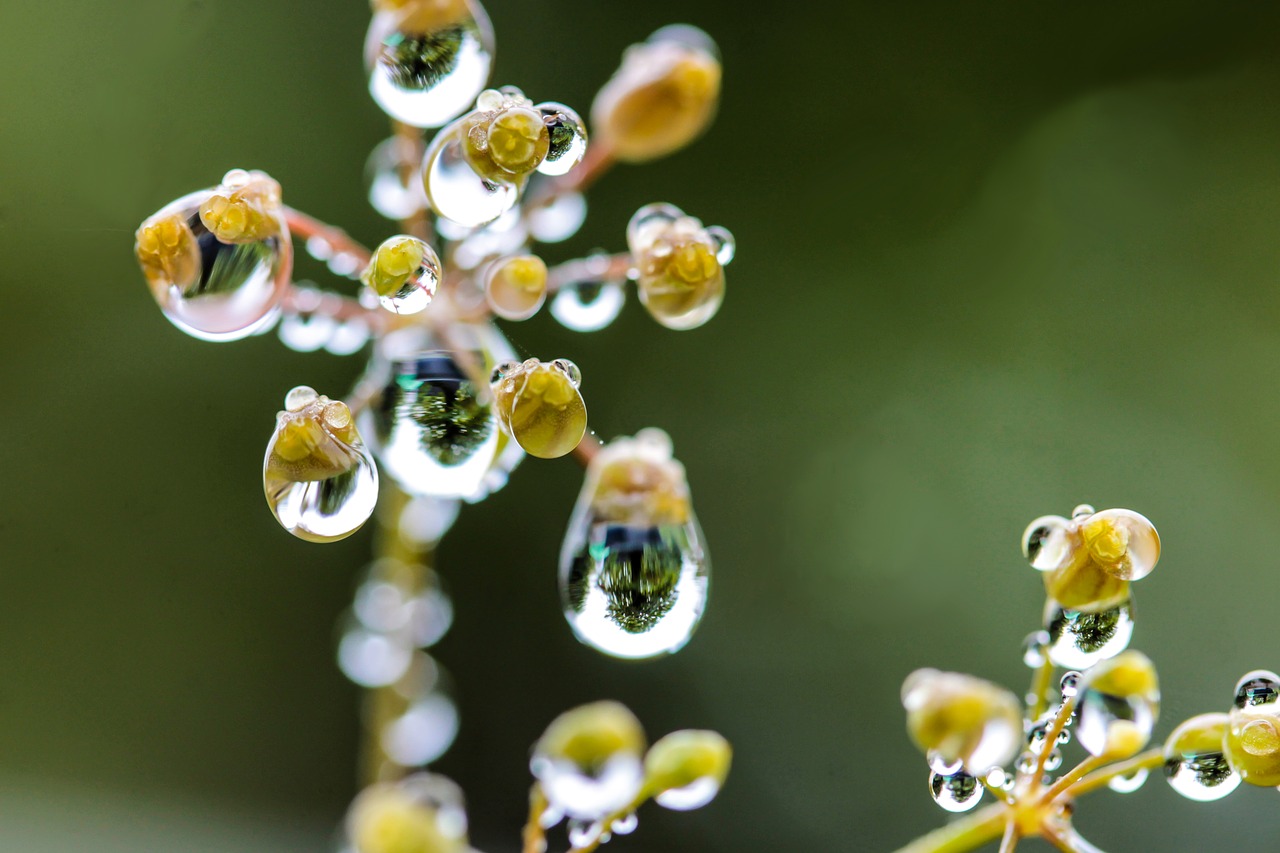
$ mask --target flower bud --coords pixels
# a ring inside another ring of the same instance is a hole
[[[688,215],[671,204],[648,204],[636,212],[630,221],[627,234],[629,247],[639,273],[637,285],[641,302],[654,319],[671,330],[686,330],[701,326],[714,316],[723,301],[725,286],[724,266],[732,259],[734,248],[732,235],[721,227],[706,228],[699,219]]]
[[[678,810],[689,810],[702,807],[714,799],[724,782],[730,769],[732,750],[728,742],[718,733],[711,731],[687,730],[672,733],[662,738],[651,747],[645,758],[646,785],[661,806]]]
[[[1167,738],[1164,748],[1164,775],[1172,788],[1188,799],[1204,802],[1220,799],[1240,785],[1240,775],[1234,772],[1224,753],[1224,742],[1230,723],[1228,715],[1223,713],[1209,713],[1190,718],[1178,726]]]
[[[635,798],[643,782],[642,759],[646,741],[641,724],[626,707],[617,702],[603,701],[582,706],[562,714],[547,729],[535,746],[530,769],[540,782],[550,803],[572,817],[583,820],[596,820],[625,806]]]
[[[485,277],[487,303],[496,315],[505,319],[518,321],[527,319],[537,313],[546,299],[548,272],[546,264],[535,255],[521,255],[499,259],[491,264]]]
[[[365,789],[353,802],[347,815],[347,832],[355,853],[460,853],[467,849],[465,813],[462,809],[461,794],[453,783],[440,777],[420,773],[397,783],[377,784]]]
[[[1081,683],[1078,710],[1077,738],[1080,744],[1093,755],[1114,760],[1132,756],[1142,749],[1148,741],[1158,715],[1160,695],[1156,670],[1149,658],[1139,652],[1130,650],[1098,664],[1088,671]]]
[[[1149,520],[1135,512],[1123,509],[1111,509],[1095,512],[1088,505],[1081,505],[1072,519],[1048,515],[1032,522],[1023,537],[1024,554],[1033,567],[1045,572],[1046,591],[1050,597],[1068,609],[1081,610],[1099,610],[1112,607],[1129,597],[1128,582],[1143,578],[1153,570],[1160,556],[1159,534]]]
[[[1004,765],[1016,754],[1022,729],[1021,706],[1011,692],[988,681],[968,675],[921,668],[908,676],[902,687],[902,701],[907,713],[908,732],[918,747],[926,753],[936,753],[947,763],[962,762],[971,773],[980,774],[994,767]]]
[[[536,359],[529,359],[522,363],[510,362],[499,366],[493,371],[492,386],[497,416],[504,429],[528,454],[542,458],[557,458],[573,451],[585,435],[587,420],[586,408],[578,388],[582,376],[576,365],[562,358],[545,364]]]
[[[1237,686],[1234,706],[1229,713],[1229,725],[1224,741],[1225,755],[1244,782],[1254,785],[1270,787],[1280,785],[1280,677],[1269,671],[1259,670],[1247,674]]]

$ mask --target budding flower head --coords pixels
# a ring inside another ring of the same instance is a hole
[[[1270,787],[1280,785],[1280,676],[1265,670],[1258,670],[1247,674],[1238,684],[1233,708],[1229,712],[1229,725],[1224,741],[1225,753],[1232,766],[1240,775],[1243,781],[1253,785]]]
[[[938,754],[946,763],[962,762],[968,771],[978,774],[1007,763],[1016,753],[1022,730],[1021,706],[1011,692],[988,681],[968,675],[921,668],[909,675],[903,684],[902,701],[907,713],[907,727],[911,738],[923,752]]]
[[[1058,516],[1047,516],[1034,520],[1023,535],[1023,551],[1032,566],[1045,573],[1045,586],[1050,597],[1066,607],[1080,610],[1108,608],[1128,598],[1128,582],[1142,579],[1153,570],[1160,556],[1160,540],[1154,525],[1142,515],[1126,509],[1110,509],[1097,512],[1087,505],[1080,505],[1069,519]]]
[[[536,105],[514,86],[498,90],[485,90],[477,100],[477,109],[461,121],[461,131],[466,158],[478,175],[495,182],[509,182],[521,179],[535,171],[552,175],[563,174],[582,160],[586,150],[586,133],[577,114],[563,104],[547,102]]]
[[[281,230],[281,187],[275,180],[263,172],[235,169],[225,175],[221,185],[201,204],[199,213],[202,223],[222,243],[253,243],[278,234]]]
[[[441,263],[436,253],[424,240],[406,235],[398,235],[383,242],[374,252],[368,265],[361,275],[362,282],[377,294],[383,307],[400,314],[412,314],[423,310],[433,299],[441,277]]]
[[[461,793],[454,784],[438,776],[419,774],[396,783],[377,784],[365,789],[352,803],[347,816],[347,834],[356,853],[461,853],[467,849],[466,820],[462,806]]]
[[[664,28],[656,32],[644,43],[631,46],[624,55],[621,67],[598,93],[592,107],[592,124],[615,158],[628,162],[642,162],[667,155],[685,146],[702,133],[713,119],[720,94],[721,66],[716,46],[708,35],[695,27],[678,25]]]
[[[521,363],[509,361],[494,368],[491,381],[497,416],[504,429],[528,454],[542,458],[557,458],[573,451],[585,435],[587,420],[586,409],[580,392],[581,374],[576,365],[563,358],[545,364],[534,357]]]
[[[634,800],[640,790],[643,779],[642,762],[646,741],[641,724],[626,707],[617,702],[601,701],[576,708],[557,717],[536,744],[530,766],[535,777],[539,780],[550,803],[577,819],[594,820],[616,811]]]
[[[519,321],[533,316],[542,306],[546,298],[548,274],[546,264],[535,255],[519,255],[496,260],[488,267],[485,277],[485,287],[487,303],[496,315],[505,319]]]
[[[645,785],[661,806],[677,810],[692,810],[706,805],[717,795],[729,772],[732,756],[732,748],[722,736],[714,731],[687,730],[672,733],[662,738],[651,747],[645,758]]]
[[[1148,742],[1158,714],[1160,695],[1155,667],[1148,657],[1139,652],[1130,650],[1097,664],[1085,674],[1080,686],[1077,734],[1078,742],[1093,755],[1114,759],[1126,758],[1140,751]]]
[[[668,204],[651,204],[642,208],[632,217],[627,234],[629,247],[639,273],[637,285],[642,304],[657,321],[668,328],[682,330],[695,328],[712,319],[724,299],[724,265],[732,260],[734,249],[733,237],[728,231],[717,226],[704,228],[701,221]]]

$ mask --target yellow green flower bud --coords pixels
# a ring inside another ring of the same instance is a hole
[[[202,224],[221,242],[231,244],[253,243],[281,233],[281,194],[280,185],[264,173],[256,171],[232,170],[223,179],[222,184],[200,206],[199,214]]]
[[[1032,522],[1024,535],[1023,550],[1033,567],[1045,572],[1044,581],[1048,595],[1066,608],[1077,610],[1100,610],[1113,607],[1129,597],[1128,582],[1147,576],[1158,562],[1160,551],[1159,536],[1151,522],[1136,512],[1122,509],[1110,509],[1098,512],[1085,505],[1078,508],[1072,519],[1048,515]]]
[[[921,668],[908,676],[902,687],[902,701],[907,713],[908,734],[924,753],[936,753],[947,763],[962,762],[970,772],[979,773],[1006,763],[1016,754],[1022,731],[1021,705],[1011,692],[988,681],[968,675]]]
[[[455,786],[440,778],[421,774],[396,783],[377,784],[365,789],[352,803],[347,816],[347,832],[355,853],[461,853],[467,849],[465,815],[461,810],[460,799]],[[440,793],[459,798],[455,803],[440,798]]]
[[[1193,717],[1180,724],[1168,737],[1164,746],[1164,776],[1175,791],[1190,799],[1203,802],[1215,800],[1227,795],[1240,784],[1240,777],[1233,770],[1224,753],[1224,742],[1230,723],[1226,713],[1208,713]]]
[[[645,750],[646,740],[642,725],[630,710],[620,703],[612,701],[600,701],[575,708],[562,714],[553,721],[535,746],[535,755],[556,759],[563,759],[584,767],[599,765],[619,753],[639,755]]]
[[[719,734],[713,731],[687,730],[672,733],[662,738],[651,747],[645,758],[645,788],[654,795],[657,802],[665,807],[680,810],[699,808],[711,801],[721,788],[729,772],[732,756],[731,745]]]
[[[199,279],[201,272],[201,257],[197,241],[185,218],[177,213],[152,219],[143,223],[136,233],[135,253],[149,284],[154,288],[162,289],[174,286],[184,289],[192,285]]]
[[[489,306],[497,316],[510,320],[524,320],[536,314],[545,301],[547,289],[548,271],[545,263],[535,255],[521,255],[497,260],[489,268],[486,275],[486,296]]]
[[[434,298],[441,276],[441,263],[436,253],[424,240],[406,235],[397,235],[386,240],[376,249],[361,276],[362,282],[376,293],[385,308],[399,314],[411,314],[423,310]]]
[[[718,310],[724,298],[725,276],[721,258],[731,255],[731,237],[722,229],[705,229],[700,221],[669,204],[646,205],[634,215],[628,228],[628,243],[639,274],[637,284],[640,299],[647,311],[664,326],[678,330],[695,328],[707,322]]]
[[[648,428],[637,433],[636,437],[619,437],[603,447],[590,463],[584,494],[590,505],[593,520],[638,526],[683,525],[690,519],[691,499],[684,465],[672,457],[672,444],[669,436],[660,429]]]
[[[1274,674],[1259,672],[1248,675],[1239,688],[1236,704],[1229,713],[1229,726],[1224,739],[1224,751],[1233,768],[1239,773],[1243,781],[1253,785],[1270,787],[1280,785],[1280,705],[1273,692],[1266,695],[1248,695],[1245,687],[1251,676],[1265,675],[1274,679]]]
[[[495,369],[492,384],[496,414],[501,425],[528,454],[542,458],[557,458],[573,451],[585,435],[587,420],[586,408],[578,388],[582,377],[576,365],[562,358],[545,364],[535,359],[529,359],[522,363],[507,363]]]
[[[617,159],[628,162],[641,162],[667,155],[685,146],[702,133],[714,117],[721,86],[721,65],[708,36],[690,27],[661,30],[648,41],[628,49],[621,67],[599,92],[592,107],[592,128]]]
[[[513,91],[501,93],[490,91],[481,95],[481,108],[462,121],[460,131],[467,161],[482,178],[497,183],[508,183],[521,181],[536,170],[546,158],[551,146],[551,136],[542,114],[528,99]],[[494,96],[500,97],[502,101],[494,106]]]
[[[1128,757],[1143,749],[1150,737],[1158,714],[1160,697],[1157,674],[1153,663],[1142,653],[1130,650],[1097,664],[1085,674],[1080,686],[1077,738],[1080,744],[1093,755],[1115,760]]]
[[[550,803],[572,817],[583,820],[596,820],[632,804],[640,793],[643,779],[642,764],[646,741],[641,724],[626,707],[616,702],[602,701],[578,707],[557,717],[536,744],[530,766]]]

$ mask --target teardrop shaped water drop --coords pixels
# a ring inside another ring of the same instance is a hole
[[[426,195],[433,210],[440,216],[466,227],[478,227],[496,219],[515,205],[520,197],[519,179],[514,177],[509,181],[489,180],[477,173],[468,160],[465,151],[462,122],[456,122],[438,133],[429,146],[424,159],[423,179]]]
[[[701,530],[690,505],[683,467],[670,456],[669,438],[665,450],[655,437],[617,440],[601,450],[590,465],[584,487],[571,518],[560,557],[560,587],[564,614],[578,639],[603,653],[622,658],[646,658],[678,651],[689,641],[705,610],[710,580],[710,563]]]
[[[1078,546],[1072,534],[1073,530],[1068,520],[1059,516],[1044,516],[1031,522],[1024,533],[1022,543],[1023,552],[1032,567],[1041,571],[1048,571],[1056,569],[1067,563]]]
[[[492,67],[494,43],[492,27],[482,7],[476,0],[448,0],[444,2],[409,3],[375,13],[366,38],[365,53],[371,96],[388,115],[407,124],[423,128],[440,127],[466,110],[485,87]]]
[[[963,771],[945,775],[931,772],[929,781],[931,794],[936,803],[948,812],[957,813],[967,812],[976,807],[982,798],[984,789],[977,778]]]
[[[220,342],[243,339],[272,324],[291,281],[293,256],[289,232],[282,217],[274,211],[267,211],[271,233],[256,239],[240,242],[223,242],[201,221],[200,208],[226,188],[220,187],[197,191],[174,201],[146,220],[137,231],[135,250],[155,300],[171,323],[189,335],[203,340]]]
[[[283,527],[297,537],[314,542],[330,542],[342,539],[357,531],[372,514],[378,494],[378,471],[371,456],[365,447],[345,405],[317,395],[307,403],[298,405],[306,396],[297,389],[288,398],[299,408],[279,412],[277,426],[267,447],[263,470],[264,492],[272,512]]]
[[[1052,600],[1047,603],[1045,622],[1051,641],[1048,650],[1049,657],[1056,666],[1077,670],[1087,669],[1100,661],[1117,655],[1128,647],[1134,628],[1132,599],[1098,612],[1066,609]]]
[[[1223,742],[1229,726],[1228,715],[1219,713],[1195,716],[1180,725],[1169,735],[1164,748],[1164,776],[1173,789],[1186,798],[1201,802],[1218,800],[1228,795],[1241,784],[1241,776],[1233,770],[1223,750]]]

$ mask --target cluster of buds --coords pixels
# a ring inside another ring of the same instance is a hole
[[[668,330],[697,329],[719,312],[735,247],[732,234],[665,203],[645,205],[626,226],[626,251],[547,264],[534,247],[571,239],[586,220],[585,191],[615,163],[643,163],[679,150],[705,132],[716,111],[722,78],[719,53],[708,35],[690,26],[665,27],[632,48],[591,105],[591,131],[573,107],[554,101],[534,102],[515,86],[490,87],[494,30],[477,0],[374,0],[364,48],[370,95],[393,120],[394,135],[375,148],[366,167],[370,203],[397,225],[372,251],[340,229],[286,205],[280,184],[261,171],[232,170],[215,186],[183,196],[146,219],[136,233],[135,253],[154,299],[175,327],[205,341],[232,341],[275,330],[290,349],[350,355],[369,350],[368,367],[345,400],[302,386],[289,390],[267,445],[261,476],[268,506],[283,529],[308,542],[332,542],[350,536],[378,514],[380,550],[343,621],[338,659],[348,677],[371,691],[366,776],[375,783],[352,806],[346,833],[356,853],[452,853],[469,849],[460,794],[449,782],[422,772],[451,742],[458,723],[438,665],[425,650],[448,628],[450,611],[428,557],[465,502],[475,503],[501,487],[526,455],[549,459],[575,455],[587,468],[585,484],[569,523],[559,568],[564,615],[582,643],[617,658],[647,658],[674,652],[689,642],[707,603],[710,565],[685,476],[665,432],[651,428],[604,444],[589,431],[580,370],[570,359],[519,358],[496,321],[524,322],[544,309],[568,329],[602,330],[619,314],[632,284],[643,308]],[[534,764],[537,811],[526,841],[567,815],[576,849],[591,849],[633,824],[634,808],[649,797],[670,808],[695,808],[713,799],[728,772],[729,746],[713,732],[677,732],[644,751],[643,733],[625,708],[607,703],[578,710],[557,721],[539,744]],[[295,242],[332,272],[349,293],[293,280]]]
[[[1239,682],[1231,711],[1195,716],[1175,728],[1162,747],[1148,748],[1161,707],[1157,670],[1148,656],[1127,648],[1133,629],[1129,584],[1150,574],[1160,558],[1160,541],[1154,526],[1143,515],[1124,509],[1095,510],[1081,505],[1069,517],[1047,516],[1032,522],[1023,538],[1023,552],[1033,567],[1044,572],[1048,602],[1043,629],[1026,638],[1024,660],[1036,672],[1024,705],[1011,691],[975,676],[926,669],[911,673],[901,692],[910,737],[929,759],[929,788],[936,802],[949,812],[971,812],[989,793],[996,803],[909,846],[906,850],[969,850],[1003,836],[1002,851],[1012,851],[1021,837],[1040,836],[1064,851],[1096,851],[1072,825],[1078,799],[1103,786],[1125,794],[1139,789],[1152,771],[1160,770],[1173,789],[1193,801],[1216,801],[1244,783],[1267,787],[1280,786],[1280,676],[1263,670],[1249,673]],[[1074,767],[1064,767],[1064,748],[1074,740],[1085,754]]]

